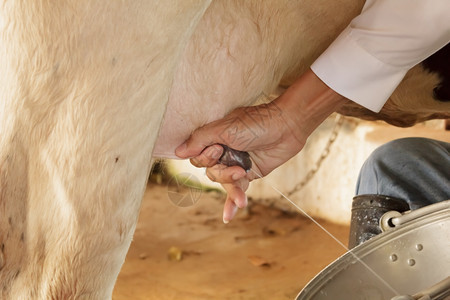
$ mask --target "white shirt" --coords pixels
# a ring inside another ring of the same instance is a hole
[[[367,0],[361,14],[351,21],[349,25],[319,58],[311,66],[312,71],[327,85],[341,95],[375,112],[379,112],[384,104],[403,78],[408,70],[450,42],[450,0]]]

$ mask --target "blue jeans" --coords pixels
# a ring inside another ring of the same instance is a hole
[[[376,149],[368,158],[361,169],[356,188],[356,195],[371,194],[377,194],[400,198],[408,202],[412,210],[438,202],[450,199],[450,143],[424,138],[405,138],[392,141]]]

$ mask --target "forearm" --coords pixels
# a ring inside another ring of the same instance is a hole
[[[333,89],[345,97],[374,112],[379,112],[404,77],[408,70],[449,43],[450,39],[450,24],[448,14],[450,10],[450,0],[367,0],[363,10],[335,40],[323,54],[310,67],[318,77]]]
[[[291,134],[292,134],[299,140],[306,140],[309,135],[332,113],[339,109],[347,100],[326,85],[309,69],[309,70],[293,83],[284,94],[274,101],[276,105],[280,108],[283,113],[283,118],[285,119]]]

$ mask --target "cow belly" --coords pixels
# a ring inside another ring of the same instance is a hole
[[[175,158],[174,149],[187,138],[193,130],[207,123],[220,118],[234,108],[251,104],[257,99],[266,99],[282,80],[293,78],[304,72],[317,55],[326,48],[329,43],[348,23],[361,7],[363,1],[346,0],[336,4],[327,0],[321,0],[309,3],[301,0],[259,1],[217,0],[210,5],[189,42],[177,71],[174,81],[162,127],[153,153],[153,157],[164,157]],[[314,28],[321,28],[320,33]],[[340,14],[341,18],[333,17]]]
[[[207,123],[220,118],[234,108],[251,104],[258,98],[266,99],[279,84],[286,87],[305,71],[319,54],[323,51],[360,10],[363,1],[345,0],[337,3],[327,0],[307,2],[301,0],[287,1],[252,1],[216,0],[210,6],[201,20],[184,53],[175,76],[165,116],[153,154],[154,157],[176,158],[174,151],[177,146],[187,139],[192,131]],[[369,120],[382,120],[397,126],[410,126],[429,119],[450,117],[450,102],[440,102],[433,98],[433,89],[442,85],[442,76],[424,69],[422,65],[418,65],[409,72],[378,115],[350,101],[339,112],[343,114]]]

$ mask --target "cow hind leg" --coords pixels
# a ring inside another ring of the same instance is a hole
[[[4,66],[0,78],[0,218],[0,299],[72,299],[76,298],[103,299],[111,298],[113,286],[131,241],[148,175],[153,147],[165,109],[177,60],[197,22],[208,5],[208,1],[181,1],[165,6],[158,1],[114,1],[110,3],[90,1],[65,1],[49,4],[45,1],[35,1],[24,6],[16,2],[6,2],[0,9],[0,65]]]

